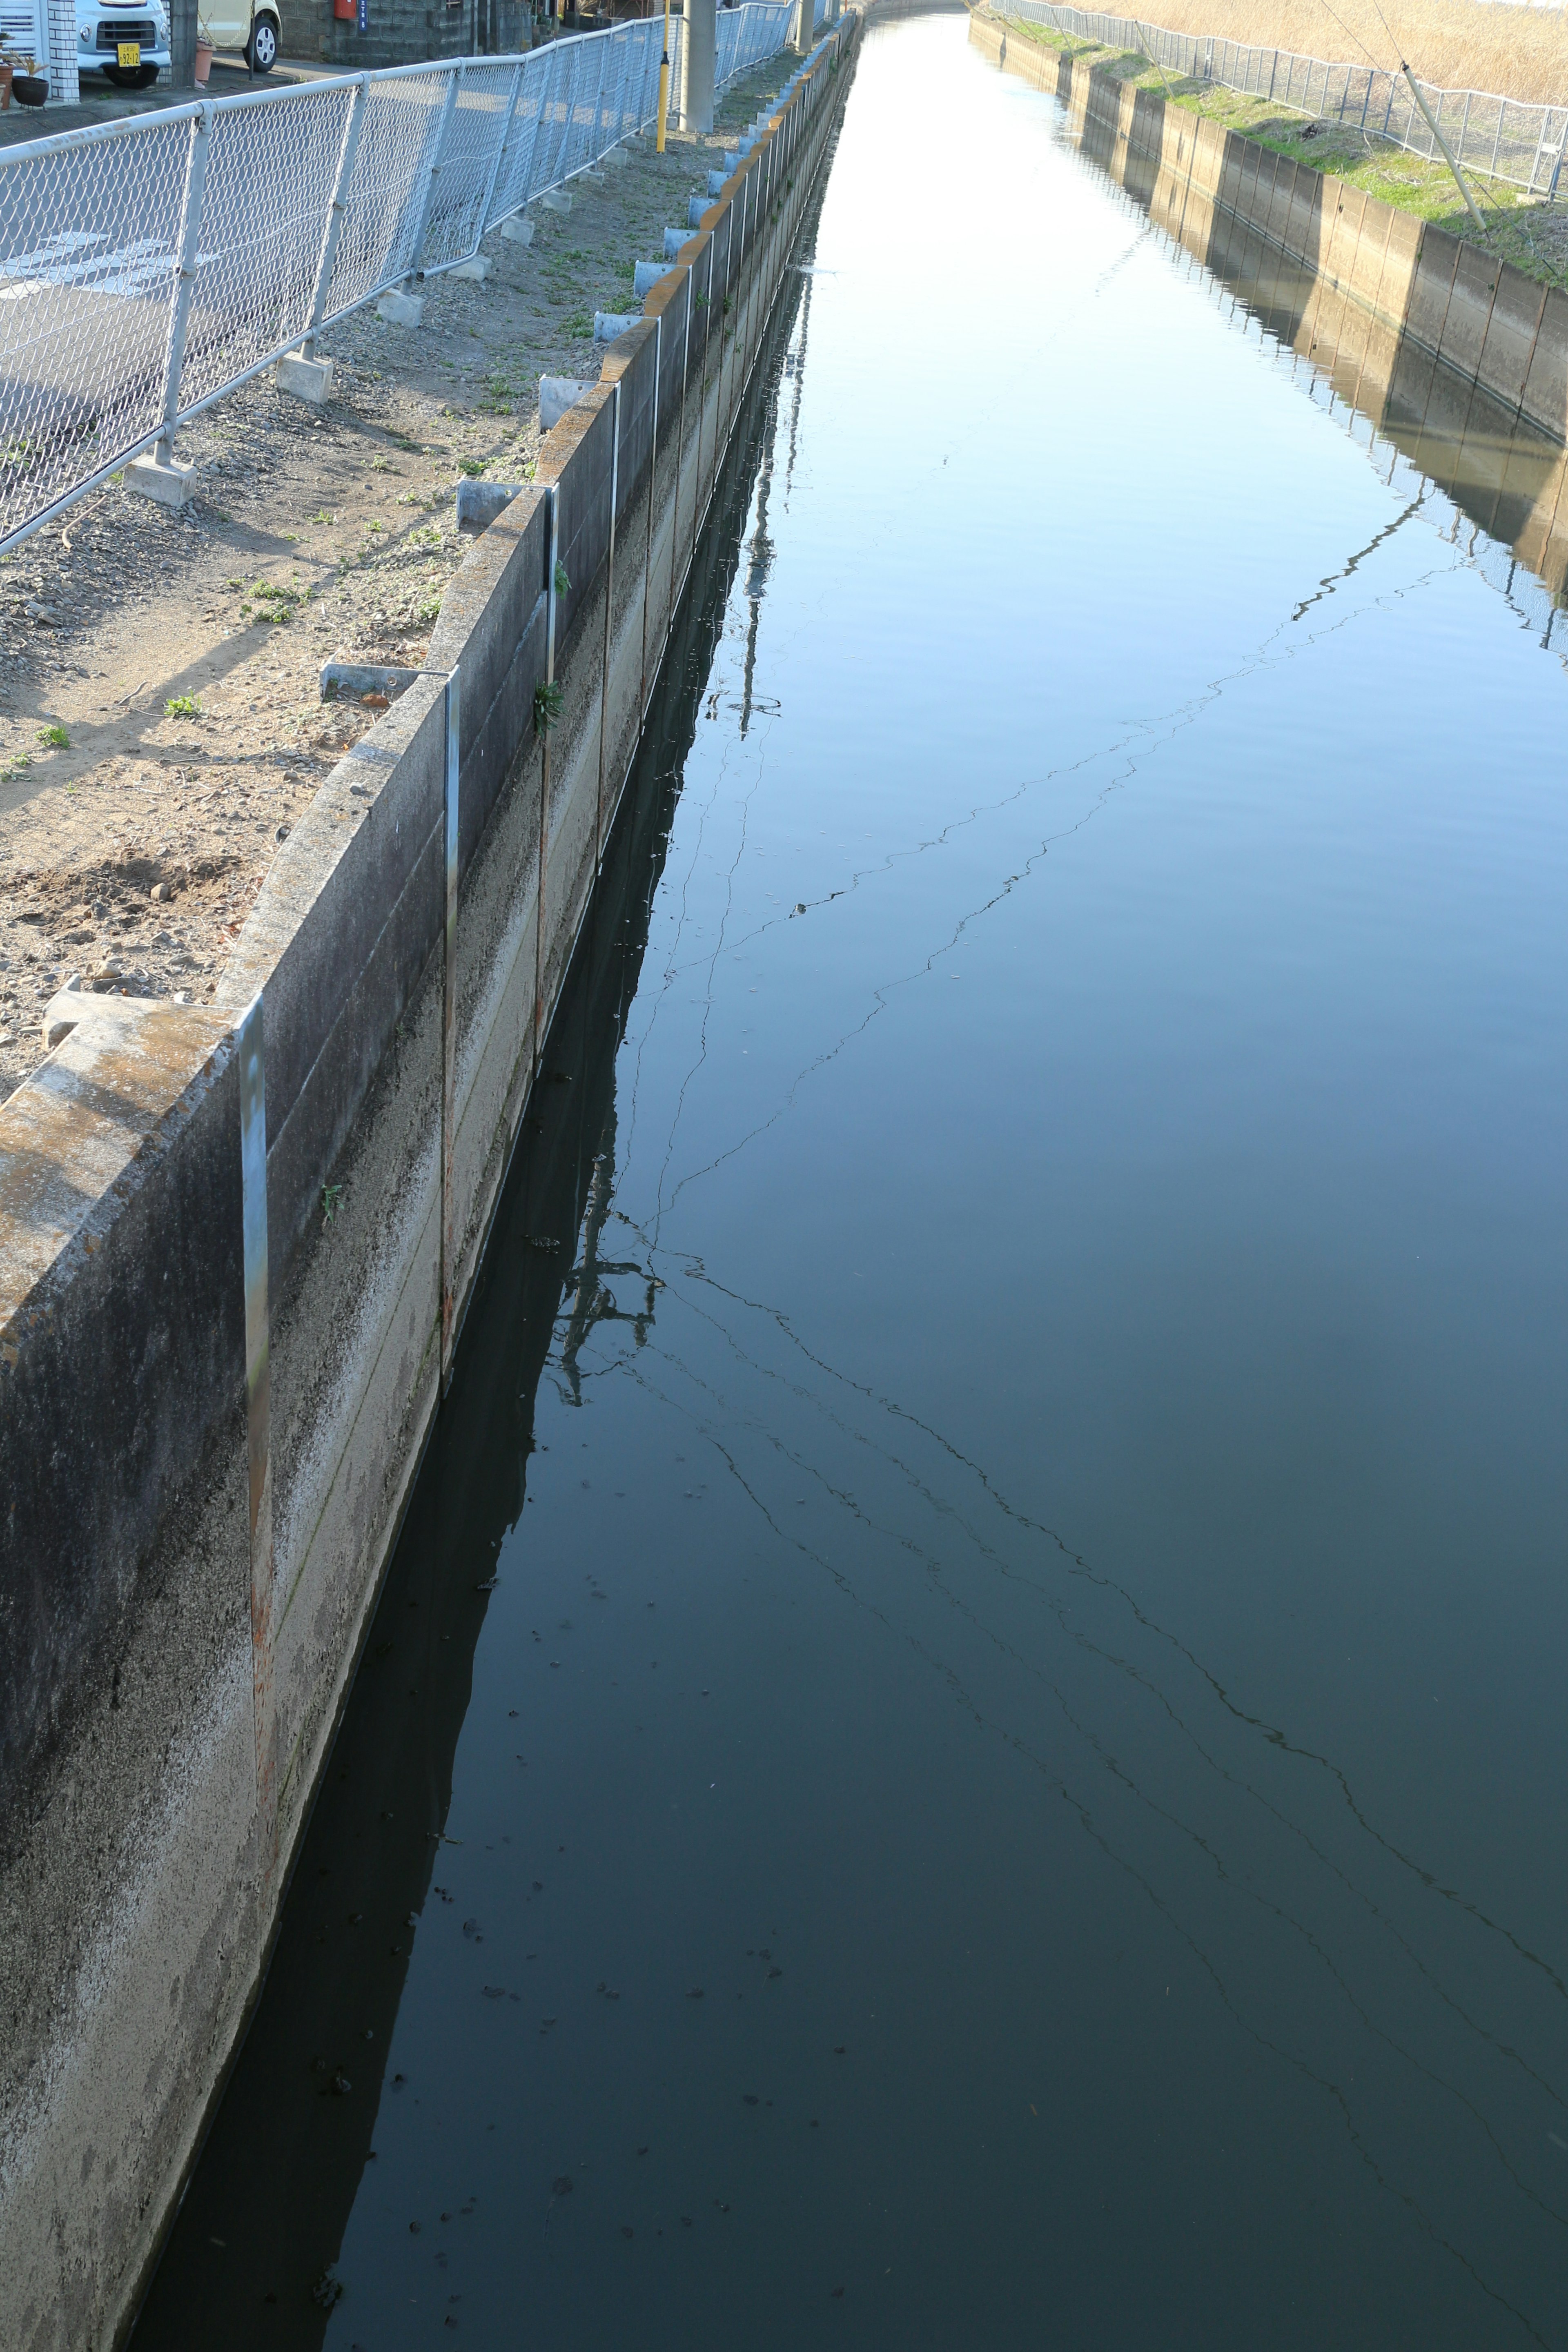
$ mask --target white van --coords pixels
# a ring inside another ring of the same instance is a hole
[[[79,72],[101,71],[117,88],[145,89],[155,83],[160,68],[167,68],[171,63],[169,18],[164,0],[76,0]]]

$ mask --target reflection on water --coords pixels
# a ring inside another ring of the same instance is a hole
[[[803,273],[552,1040],[486,1276],[294,1886],[274,1974],[137,2338],[156,2345],[801,2347],[1441,2347],[1560,2345],[1568,2152],[1563,1568],[1568,832],[1553,761],[1568,688],[1485,551],[1514,455],[1487,493],[1472,404],[1458,438],[1384,397],[1373,433],[1319,354],[1279,345],[1295,298],[1231,289],[1176,252],[1074,146],[1059,108],[975,59],[958,18],[872,30]],[[1039,225],[1022,292],[1017,236],[978,236],[958,199],[984,153],[997,219]],[[933,88],[945,108],[941,148],[906,137]],[[971,331],[932,340],[933,284]],[[1005,365],[975,356],[1006,319]]]
[[[1197,265],[1192,277],[1222,309],[1239,313],[1291,357],[1293,374],[1309,395],[1339,417],[1390,487],[1404,490],[1549,646],[1568,579],[1568,501],[1558,523],[1568,452],[1499,403],[1226,213],[1190,197],[1177,174],[1159,172],[1148,155],[1118,144],[1100,121],[1083,119],[1080,146]]]

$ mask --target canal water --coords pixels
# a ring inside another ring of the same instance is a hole
[[[291,1893],[272,1976],[140,2325],[135,2352],[178,2347],[1476,2347],[1568,2343],[1568,1821],[1565,1122],[1568,1118],[1568,677],[1451,507],[1399,469],[1074,146],[1058,105],[984,65],[954,16],[869,31],[829,176],[714,520],[464,1342]]]

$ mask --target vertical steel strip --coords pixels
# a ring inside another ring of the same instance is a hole
[[[458,1265],[455,1167],[456,1086],[457,935],[458,901],[460,678],[456,667],[446,677],[444,688],[445,940],[444,951],[443,1078],[441,1147],[441,1389],[444,1397],[451,1381]]]
[[[662,369],[662,312],[656,315],[656,352],[653,390],[644,583],[641,677],[639,691],[639,729],[645,723],[651,697],[647,658],[648,618],[655,517],[655,485],[658,459],[660,383]]]
[[[269,1332],[264,1023],[264,998],[259,991],[238,1024],[241,1191],[250,1555],[250,1601],[257,1822],[262,1874],[269,1878],[277,1861],[277,1733],[273,1681],[272,1613],[274,1574],[273,1509],[269,1414]]]
[[[689,329],[693,299],[694,272],[689,265],[686,275],[686,304],[679,415],[677,436],[676,475],[671,513],[672,519],[670,578],[666,628],[667,636],[672,631],[678,594],[676,571],[679,551],[679,504],[683,473],[684,427],[687,375],[689,371]]]
[[[622,384],[618,377],[612,388],[612,463],[603,653],[598,789],[595,828],[595,875],[600,867],[603,852],[608,695],[611,651],[616,519],[618,509],[618,475]]]
[[[533,1061],[536,1071],[541,1058],[545,1023],[544,998],[546,971],[545,932],[547,866],[550,819],[551,762],[551,714],[547,711],[542,738],[536,915],[536,980]],[[549,520],[547,561],[547,627],[545,683],[547,697],[554,683],[557,607],[556,582],[559,564],[559,484],[547,485]]]
[[[178,269],[166,351],[163,430],[156,446],[157,463],[171,467],[179,407],[179,395],[188,319],[199,262],[199,236],[211,140],[212,101],[207,100],[194,120],[183,201]]]
[[[357,79],[348,115],[313,292],[307,331],[300,348],[301,357],[313,357],[316,337],[323,317],[346,210],[346,193],[355,163],[366,106],[369,75],[362,73]]]

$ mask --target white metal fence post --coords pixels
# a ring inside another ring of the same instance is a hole
[[[346,209],[346,192],[352,176],[364,115],[369,76],[362,73],[355,89],[345,130],[313,293],[308,328],[301,345],[301,357],[313,357],[315,341],[323,316]]]
[[[521,63],[513,70],[504,125],[487,185],[484,201],[480,208],[473,251],[478,251],[489,225],[490,210],[511,135],[519,97],[521,92],[523,68]]]
[[[407,275],[412,278],[419,274],[437,179],[442,166],[449,127],[465,68],[462,60],[450,71],[446,96],[435,141],[435,151],[426,173]]]
[[[183,203],[178,272],[166,355],[163,427],[157,445],[157,463],[173,466],[173,449],[179,408],[179,393],[191,301],[199,266],[199,236],[210,144],[212,101],[205,101],[192,125],[192,137]]]

